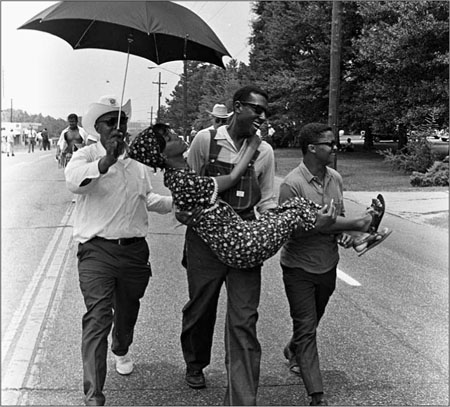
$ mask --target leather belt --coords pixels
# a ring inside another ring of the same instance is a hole
[[[98,236],[93,239],[97,239],[116,244],[123,246],[131,245],[132,244],[146,240],[145,239],[145,237],[138,237],[126,238],[112,239],[108,239],[101,237],[98,237]]]

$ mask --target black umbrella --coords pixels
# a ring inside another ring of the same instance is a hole
[[[46,9],[22,25],[19,29],[34,29],[55,35],[65,40],[75,49],[97,48],[128,53],[123,90],[124,91],[128,65],[129,54],[137,55],[159,64],[179,60],[193,60],[212,63],[224,68],[222,56],[231,56],[211,28],[196,14],[183,6],[167,1],[63,1]],[[123,91],[122,93],[121,106],[123,101]]]

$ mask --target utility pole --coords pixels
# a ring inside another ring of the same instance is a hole
[[[153,124],[153,106],[151,106],[150,117],[150,126],[154,125]]]
[[[159,72],[159,78],[158,82],[153,82],[153,84],[158,84],[158,102],[157,119],[158,123],[160,120],[160,115],[161,97],[162,96],[161,89],[161,85],[163,85],[168,83],[161,82],[161,72]]]
[[[338,127],[339,123],[339,106],[340,84],[341,45],[342,39],[342,15],[343,5],[341,0],[333,0],[332,9],[332,23],[330,51],[330,71],[329,94],[329,101],[328,124],[332,128],[336,143],[339,147],[339,131]],[[334,163],[334,168],[337,169],[337,157],[335,154]]]

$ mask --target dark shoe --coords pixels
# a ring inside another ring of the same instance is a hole
[[[202,370],[191,370],[187,369],[185,379],[188,386],[194,389],[198,389],[205,388],[206,386],[205,378],[203,373]]]
[[[310,406],[328,406],[327,400],[323,398],[323,394],[322,392],[320,393],[316,393],[312,394],[312,398],[310,404]]]
[[[328,404],[326,400],[324,399],[322,399],[316,402],[312,401],[310,402],[310,406],[328,406]]]
[[[301,371],[299,366],[297,363],[295,355],[290,348],[290,344],[288,343],[285,347],[283,351],[284,356],[288,361],[289,370],[293,373],[299,376],[301,376]]]
[[[105,400],[103,399],[98,399],[92,398],[94,399],[85,400],[85,405],[88,406],[104,406],[105,404]]]

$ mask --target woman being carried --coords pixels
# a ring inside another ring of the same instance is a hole
[[[164,170],[164,184],[171,191],[174,203],[180,211],[191,211],[199,207],[204,209],[202,217],[193,227],[198,234],[210,247],[221,261],[233,267],[247,268],[259,265],[276,253],[296,229],[300,227],[305,230],[310,230],[316,227],[316,223],[327,229],[348,230],[367,232],[359,243],[361,249],[378,244],[384,239],[375,231],[370,230],[371,224],[375,222],[377,228],[381,219],[380,208],[373,204],[362,217],[350,219],[344,218],[336,220],[334,206],[323,207],[303,198],[292,198],[276,208],[264,212],[257,220],[243,221],[230,206],[219,198],[218,194],[234,185],[245,171],[260,143],[260,139],[255,135],[248,141],[249,146],[243,158],[236,165],[230,174],[214,177],[198,175],[188,167],[183,154],[187,149],[187,144],[166,125],[158,123],[140,133],[132,142],[129,149],[129,157],[155,169],[159,168]]]

